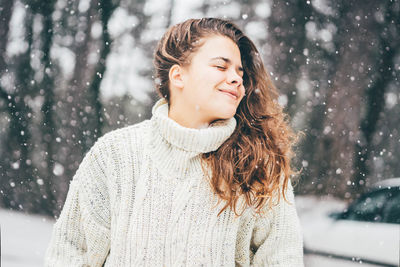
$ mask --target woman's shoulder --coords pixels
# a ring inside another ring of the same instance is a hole
[[[142,143],[145,136],[148,131],[150,123],[150,120],[145,120],[135,124],[112,130],[99,137],[95,143],[90,150],[99,150],[111,152],[118,153],[121,149],[123,150],[127,148],[132,146],[136,147]]]
[[[116,129],[110,131],[106,133],[98,139],[98,141],[107,143],[124,142],[128,139],[131,140],[136,137],[141,139],[141,135],[144,135],[149,127],[150,123],[150,120],[144,120],[144,121],[131,125]]]

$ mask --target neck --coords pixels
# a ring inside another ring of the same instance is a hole
[[[206,128],[211,124],[212,120],[204,118],[199,110],[194,107],[193,108],[189,107],[184,108],[181,104],[181,106],[177,107],[177,105],[171,105],[169,109],[168,116],[168,117],[176,122],[180,125],[187,128],[191,128],[198,129]]]
[[[236,126],[236,121],[234,117],[226,120],[220,120],[212,124],[208,127],[200,129],[195,129],[184,126],[168,116],[169,110],[169,106],[165,99],[160,99],[154,106],[152,110],[153,115],[151,121],[151,131],[148,136],[150,136],[149,144],[147,147],[149,154],[158,165],[163,172],[172,177],[178,176],[183,178],[188,169],[192,169],[201,170],[200,157],[201,153],[208,153],[216,150],[231,136],[234,131]],[[196,126],[194,123],[190,126]]]

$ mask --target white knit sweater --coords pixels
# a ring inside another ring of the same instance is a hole
[[[168,104],[162,99],[157,102],[153,108],[153,117],[138,124],[113,131],[101,137],[85,156],[71,183],[63,210],[53,229],[52,238],[45,256],[45,266],[106,266],[110,267],[125,266],[170,266],[281,266],[292,267],[303,266],[302,235],[294,204],[293,188],[290,184],[287,193],[288,199],[293,205],[289,204],[281,198],[280,204],[268,211],[265,216],[256,215],[250,207],[239,218],[228,208],[218,218],[217,214],[223,206],[222,202],[214,208],[217,200],[203,174],[200,163],[200,154],[216,150],[234,131],[237,121],[233,118],[217,123],[203,129],[192,129],[183,127],[168,117]]]

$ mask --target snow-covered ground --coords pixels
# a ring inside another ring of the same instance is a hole
[[[355,261],[356,262],[351,262],[347,260],[336,259],[323,256],[307,254],[304,257],[304,259],[305,267],[353,267],[357,266],[364,267],[382,267],[382,265],[377,265],[369,264],[361,262],[362,263]]]
[[[35,215],[28,215],[21,212],[10,211],[2,209],[0,209],[1,241],[1,266],[8,267],[25,267],[29,266],[34,267],[44,266],[44,261],[43,260],[45,251],[50,240],[52,227],[55,221],[47,217]]]

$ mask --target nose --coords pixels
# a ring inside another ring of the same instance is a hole
[[[240,86],[242,84],[243,80],[243,78],[234,70],[233,70],[229,71],[229,72],[227,80],[229,84],[234,84],[232,85]]]

